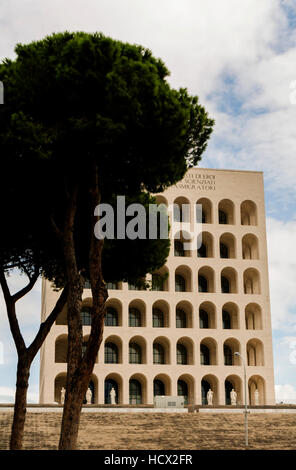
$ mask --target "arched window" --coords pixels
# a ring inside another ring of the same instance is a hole
[[[223,310],[222,313],[223,329],[231,329],[231,317],[229,313],[227,311]]]
[[[201,244],[200,248],[197,251],[197,256],[202,258],[206,258],[207,256],[207,248],[205,244]]]
[[[224,345],[224,365],[233,365],[233,357],[231,348],[227,345]]]
[[[230,394],[232,389],[234,388],[232,383],[231,382],[226,380],[225,383],[225,404],[227,405],[231,405],[231,398]]]
[[[129,400],[130,404],[141,404],[142,402],[142,389],[141,384],[138,380],[134,379],[131,379],[129,383]]]
[[[173,207],[174,215],[174,221],[179,222],[185,221],[185,215],[186,215],[183,210],[182,204],[178,204],[174,203],[174,209]],[[186,210],[185,211],[186,213]]]
[[[222,243],[220,243],[220,257],[223,258],[229,258],[229,250],[227,246],[228,245],[226,245]]]
[[[162,345],[158,343],[154,343],[153,346],[153,363],[156,364],[164,364],[165,362],[165,354],[164,349]]]
[[[175,277],[175,290],[178,292],[185,292],[186,290],[186,283],[184,277],[178,274],[176,274]]]
[[[228,279],[225,276],[221,276],[221,292],[224,293],[230,293],[230,283]]]
[[[164,315],[162,311],[158,308],[153,308],[153,327],[164,327]]]
[[[177,364],[188,364],[187,351],[186,347],[182,344],[177,344]]]
[[[116,309],[112,307],[107,307],[106,311],[105,322],[105,326],[118,326],[118,313]]]
[[[209,389],[211,388],[209,383],[205,380],[202,380],[201,385],[202,404],[202,405],[206,405],[208,404],[207,399],[207,394]]]
[[[228,224],[228,220],[227,215],[224,211],[220,210],[219,211],[219,224]]]
[[[206,278],[204,276],[200,275],[198,277],[198,291],[201,292],[208,292],[208,282]]]
[[[141,312],[136,308],[132,307],[130,308],[129,309],[129,326],[132,327],[141,327]]]
[[[202,210],[202,223],[206,223],[206,214],[204,210]]]
[[[187,405],[188,403],[188,387],[187,383],[183,380],[178,380],[177,386],[178,390],[178,396],[184,396],[184,404]]]
[[[209,326],[208,313],[204,310],[201,309],[199,312],[200,328],[209,328]]]
[[[187,328],[187,319],[186,312],[185,312],[181,309],[177,309],[176,312],[176,328]]]
[[[174,243],[174,255],[176,256],[180,256],[184,257],[185,255],[185,253],[183,243],[177,240],[175,240]]]
[[[164,396],[165,394],[165,386],[163,382],[161,380],[157,379],[155,379],[153,384],[154,388],[154,396]]]
[[[105,344],[105,363],[117,363],[119,362],[118,357],[118,347],[113,343],[111,343],[109,342]]]
[[[86,306],[85,306],[83,307],[82,307],[80,315],[81,315],[81,321],[83,326],[90,326],[92,321],[91,312],[91,308]]]
[[[118,389],[118,385],[116,381],[112,379],[108,379],[106,380],[105,381],[105,404],[111,404],[111,400],[110,393],[112,388],[114,388],[115,392],[115,401],[118,405],[118,397],[119,393]]]
[[[206,345],[202,344],[200,346],[200,361],[201,365],[210,365],[210,353],[209,349]]]
[[[141,364],[141,348],[138,344],[134,343],[130,343],[129,348],[129,363],[132,364]]]

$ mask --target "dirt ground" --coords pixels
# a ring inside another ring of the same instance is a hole
[[[186,414],[144,413],[82,413],[81,418],[78,445],[79,449],[108,450],[167,450],[220,449],[244,449],[244,414],[208,414],[190,413]],[[296,449],[296,414],[250,414],[248,418],[249,426],[249,449]],[[61,414],[55,413],[27,413],[24,443],[24,449],[57,449],[61,419]],[[0,412],[0,450],[8,449],[12,412]]]

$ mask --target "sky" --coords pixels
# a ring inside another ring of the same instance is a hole
[[[264,172],[271,306],[276,393],[277,401],[296,402],[296,248],[296,193],[295,189],[296,165],[296,0],[148,0],[51,0],[0,0],[0,61],[6,57],[13,58],[15,43],[28,43],[55,32],[70,31],[100,32],[116,39],[145,46],[164,61],[171,74],[168,80],[174,88],[185,87],[191,94],[198,95],[201,103],[215,120],[215,128],[200,166],[206,168],[257,170]],[[16,353],[9,329],[3,299],[0,297],[0,402],[13,402],[16,367]],[[35,289],[18,304],[20,322],[27,344],[35,336],[40,320],[41,282],[37,282]],[[38,402],[39,378],[39,356],[32,365],[28,398],[30,402]],[[12,293],[25,283],[24,278],[14,275],[9,278]]]

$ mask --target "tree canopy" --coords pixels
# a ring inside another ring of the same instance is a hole
[[[57,244],[50,239],[53,219],[57,227],[62,226],[65,215],[63,203],[75,182],[79,185],[78,212],[74,223],[81,229],[75,232],[76,241],[81,247],[78,258],[79,268],[87,270],[88,258],[87,241],[93,228],[87,221],[89,204],[89,185],[93,169],[91,162],[97,163],[101,202],[111,201],[117,195],[143,198],[143,192],[159,193],[182,178],[188,167],[196,165],[200,159],[212,130],[213,122],[195,97],[190,96],[186,89],[173,90],[166,79],[169,73],[163,62],[142,46],[126,44],[98,34],[76,33],[67,32],[52,35],[43,40],[24,45],[18,44],[15,49],[17,56],[15,60],[6,59],[0,66],[0,77],[5,89],[5,105],[0,107],[0,140],[2,172],[13,177],[13,184],[2,187],[10,210],[19,208],[23,215],[22,224],[32,225],[37,222],[40,243],[44,242],[47,252],[52,244],[52,259],[57,258]],[[137,277],[164,263],[168,248],[163,240],[117,241],[106,242],[103,258],[103,268],[107,281]],[[63,275],[56,272],[57,263],[49,263],[45,271],[49,278],[62,280]],[[129,254],[131,246],[135,255],[133,264]],[[115,258],[118,271],[114,271]],[[23,194],[20,200],[20,188]]]

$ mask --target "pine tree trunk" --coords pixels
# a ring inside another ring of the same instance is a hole
[[[30,369],[30,365],[26,363],[26,361],[19,360],[17,368],[17,378],[15,400],[13,423],[12,428],[10,442],[10,450],[21,450],[22,448],[24,430],[26,414],[27,393],[29,382]]]
[[[82,404],[84,396],[80,397],[77,394],[74,388],[71,391],[67,393],[67,398],[64,405],[63,416],[60,439],[59,444],[59,450],[75,450],[77,447],[77,442],[79,426]]]

